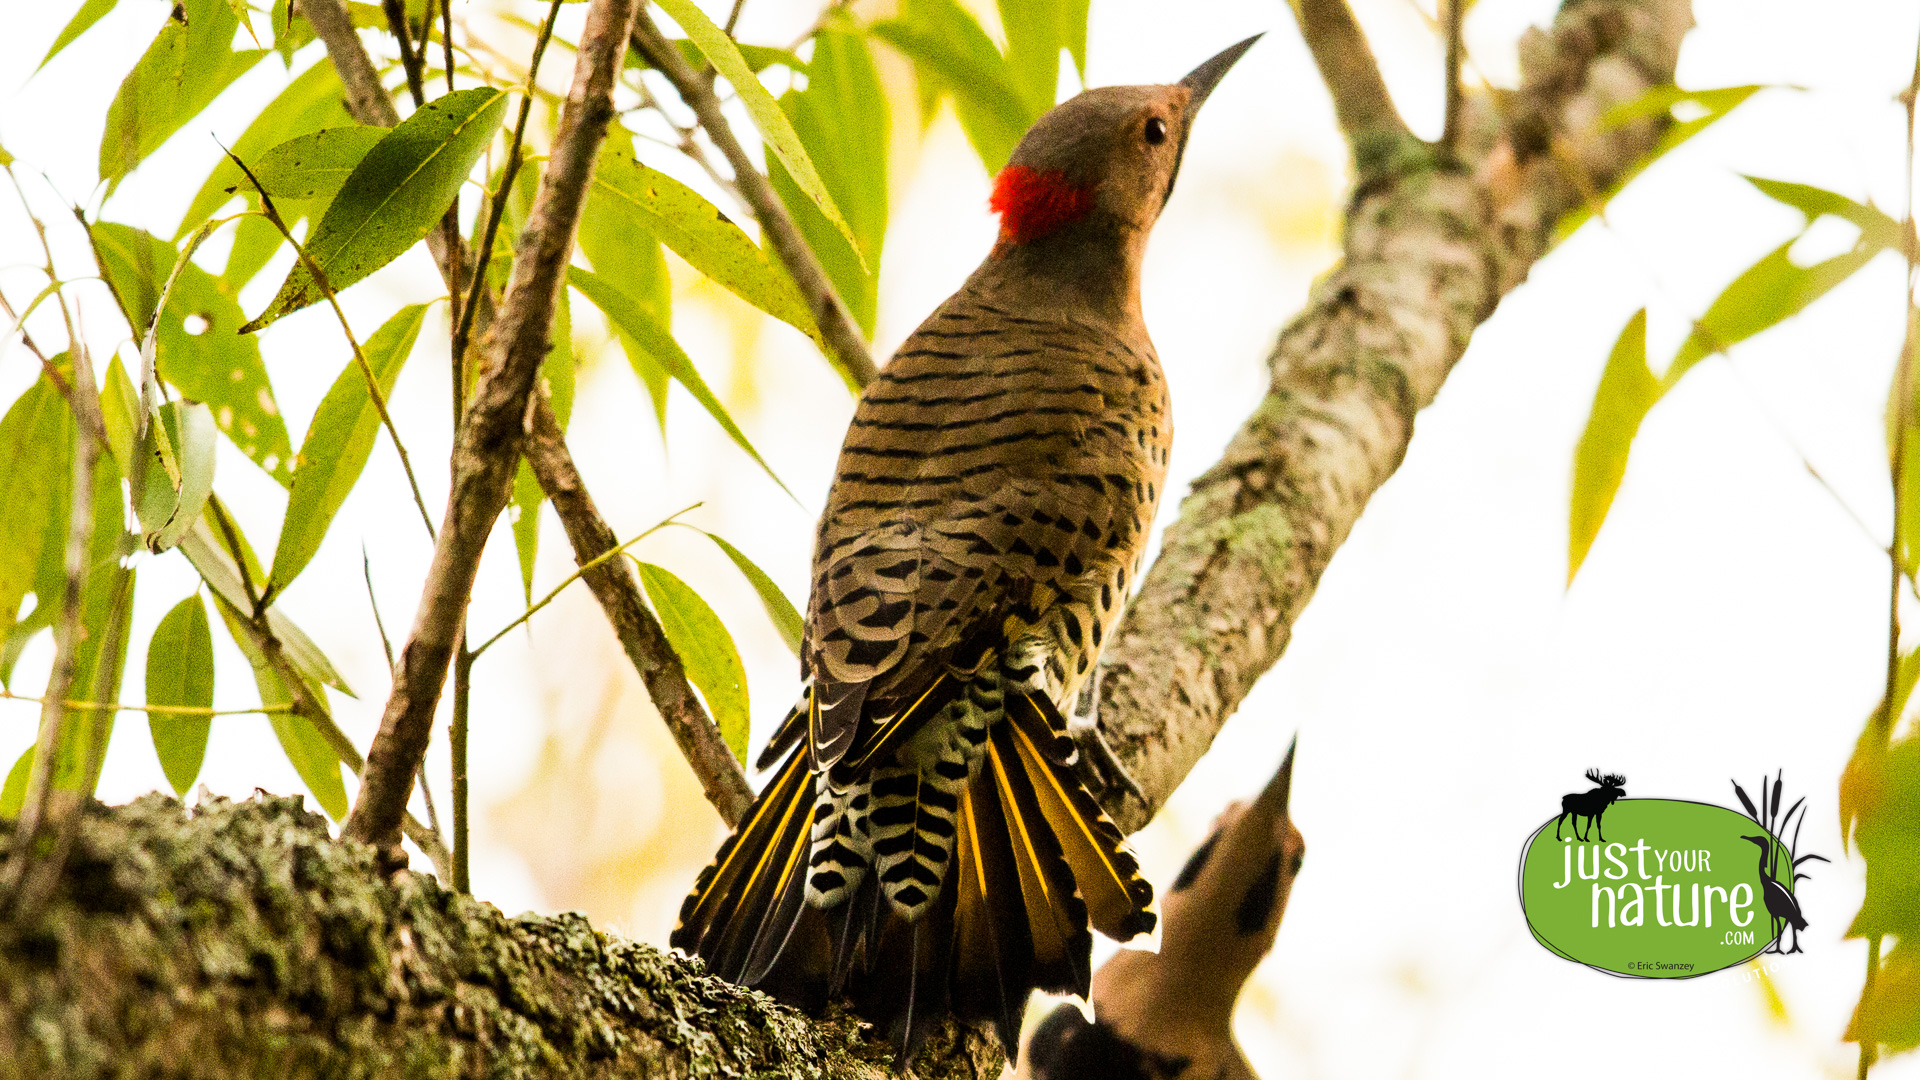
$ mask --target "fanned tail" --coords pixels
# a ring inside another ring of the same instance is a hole
[[[810,1010],[843,991],[909,1061],[945,1015],[991,1024],[1010,1057],[1015,1053],[1021,1018],[1032,990],[1087,996],[1090,980],[1091,927],[1123,942],[1153,927],[1152,890],[1114,827],[1072,770],[1073,745],[1052,702],[1027,692],[1009,694],[1004,721],[994,723],[954,817],[954,844],[934,901],[909,921],[884,896],[876,873],[869,873],[836,905],[822,910],[807,900],[804,882],[818,793],[806,746],[794,739],[785,762],[684,903],[672,944],[706,959],[712,972]]]

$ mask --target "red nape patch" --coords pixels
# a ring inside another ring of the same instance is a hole
[[[1062,171],[1037,172],[1027,166],[1014,165],[1004,168],[997,178],[989,203],[990,209],[1002,215],[1000,242],[1022,244],[1086,217],[1093,205],[1095,185],[1080,185],[1069,182]]]

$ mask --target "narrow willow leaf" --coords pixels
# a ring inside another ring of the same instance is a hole
[[[343,105],[343,92],[332,64],[323,60],[305,70],[263,108],[230,148],[242,161],[253,162],[271,148],[297,136],[353,123]],[[222,154],[195,194],[176,234],[176,243],[237,195],[251,194],[240,168]],[[237,226],[244,234],[251,223],[271,234],[275,248],[282,241],[279,232],[263,219],[243,219]],[[306,215],[306,207],[298,203],[279,207],[290,228]],[[236,247],[244,243],[241,236],[235,235]]]
[[[230,292],[215,278],[190,261],[183,265],[154,330],[157,369],[160,378],[177,388],[184,397],[207,404],[219,429],[248,457],[284,486],[291,481],[291,444],[256,341],[237,332],[244,316]],[[172,244],[129,226],[103,222],[90,225],[89,232],[100,268],[136,338],[145,333],[179,253]]]
[[[1747,175],[1745,179],[1768,197],[1799,210],[1805,215],[1807,224],[1824,215],[1832,215],[1854,224],[1862,230],[1862,242],[1881,248],[1896,248],[1900,245],[1901,227],[1899,223],[1878,209],[1830,191],[1809,185],[1763,178]]]
[[[173,547],[199,517],[212,491],[215,455],[216,429],[211,412],[200,402],[168,402],[155,411],[156,422],[148,426],[148,438],[133,451],[151,455],[144,473],[145,489],[135,506],[148,550],[157,554]]]
[[[1644,307],[1632,317],[1618,338],[1602,374],[1587,424],[1576,447],[1570,510],[1568,580],[1571,584],[1601,527],[1624,476],[1633,440],[1646,414],[1662,394],[1661,384],[1652,374],[1646,360],[1646,313]]]
[[[743,666],[732,639],[716,614],[687,584],[664,568],[644,562],[639,564],[641,581],[671,646],[680,657],[690,681],[701,692],[726,743],[740,761],[745,763],[749,721],[748,695]]]
[[[1073,30],[1070,24],[1076,7],[1084,14],[1084,7],[1072,0],[998,0],[999,17],[1007,39],[1005,70],[1008,81],[1021,96],[1029,111],[1037,116],[1053,106],[1057,94],[1060,54],[1067,46]],[[1084,38],[1084,17],[1079,31]]]
[[[292,199],[333,198],[367,154],[391,129],[357,125],[327,128],[280,143],[261,155],[252,166],[256,178],[270,197]]]
[[[587,205],[602,204],[601,214],[630,216],[647,234],[658,238],[696,269],[756,307],[801,330],[825,349],[820,331],[789,276],[713,204],[683,184],[638,162],[628,139],[610,137],[600,157]]]
[[[147,705],[210,709],[213,701],[214,671],[209,624],[203,603],[197,594],[183,600],[165,615],[151,637],[146,658],[145,692]],[[178,795],[185,798],[203,764],[212,717],[149,712],[148,723],[154,749],[168,781]]]
[[[169,17],[152,43],[121,84],[108,112],[99,152],[98,171],[110,193],[137,165],[215,99],[225,88],[267,54],[263,49],[236,51],[232,47],[239,22],[225,0],[184,0],[174,8],[180,17]]]
[[[327,815],[335,821],[343,820],[349,809],[341,773],[342,766],[333,748],[306,718],[283,710],[268,714],[271,726],[289,761]],[[262,707],[282,710],[293,703],[293,696],[242,623],[240,613],[221,602],[220,611],[232,639],[252,665]]]
[[[131,479],[131,466],[138,424],[138,393],[117,354],[109,362],[101,403],[108,444],[122,479]]]
[[[541,376],[547,387],[550,404],[563,433],[569,424],[575,389],[575,372],[571,344],[570,291],[561,289],[551,331],[552,346],[542,363]],[[546,495],[529,467],[523,459],[516,472],[510,514],[526,601],[531,606],[533,574],[539,540],[539,511]]]
[[[0,466],[8,480],[0,490],[0,535],[7,539],[0,547],[0,629],[12,632],[24,597],[37,589],[44,548],[51,538],[57,550],[61,541],[49,535],[57,518],[63,533],[71,470],[71,418],[67,403],[57,387],[44,374],[10,406],[0,424]]]
[[[30,774],[35,748],[30,744],[17,760],[6,776],[4,787],[0,787],[0,819],[9,820],[17,819],[24,804],[26,789]]]
[[[784,66],[793,71],[803,73],[808,71],[809,64],[788,49],[748,44],[736,42],[735,46],[740,52],[750,70],[756,74],[775,66]],[[680,51],[689,66],[698,69],[708,64],[706,56],[694,42],[686,39],[668,39]],[[626,62],[628,69],[647,70],[651,67],[636,49],[627,51]],[[530,21],[509,16],[508,20],[531,33],[537,33],[539,28]]]
[[[1662,380],[1663,386],[1671,388],[1699,361],[1770,328],[1795,315],[1870,262],[1885,249],[1872,243],[1864,232],[1854,249],[1807,267],[1796,265],[1790,257],[1791,241],[1769,253],[1730,283],[1716,298],[1677,351]]]
[[[817,34],[807,89],[782,96],[781,104],[819,168],[824,182],[845,215],[859,246],[859,257],[798,187],[771,154],[766,165],[773,185],[862,331],[871,337],[877,315],[878,272],[888,215],[887,180],[888,114],[877,72],[861,34],[828,30]]]
[[[392,261],[423,239],[440,219],[502,123],[508,95],[503,91],[485,87],[448,93],[416,110],[368,151],[332,201],[304,248],[335,291],[345,289]],[[284,315],[324,299],[324,292],[303,263],[297,263],[264,313],[240,329],[251,334]]]
[[[656,322],[630,298],[592,273],[576,266],[568,268],[568,282],[586,296],[688,390],[742,450],[748,453],[784,491],[791,492],[748,440],[667,329]]]
[[[83,594],[81,608],[83,639],[78,645],[71,693],[86,701],[117,703],[123,676],[136,572],[119,566],[115,556],[124,533],[117,516],[120,505],[119,482],[111,470],[100,470],[96,477],[96,515],[106,508],[111,514],[107,526],[96,526],[92,550],[93,562]],[[52,782],[55,789],[91,795],[98,780],[98,762],[88,761],[96,741],[104,749],[116,722],[116,708],[69,709],[55,756]]]
[[[116,6],[118,0],[86,0],[62,30],[35,69],[36,73],[75,40],[83,34]]]
[[[718,72],[732,85],[740,101],[754,121],[764,141],[780,159],[799,186],[852,245],[859,243],[821,180],[808,153],[780,108],[750,67],[733,40],[691,0],[658,0],[659,6],[681,26]]]
[[[1006,76],[1003,59],[975,18],[954,0],[904,0],[900,17],[876,23],[870,31],[907,55],[923,80],[930,76],[936,90],[954,96],[956,113],[968,137],[990,174],[1002,169],[1018,142],[1038,115]]]
[[[210,513],[202,516],[181,540],[178,547],[216,596],[237,610],[248,611],[252,604],[233,553],[219,534],[224,532],[209,522]],[[308,678],[354,696],[351,688],[319,648],[292,620],[275,606],[267,610],[268,627],[285,648],[288,659]],[[240,535],[241,551],[248,564],[248,575],[257,590],[266,578],[244,537]],[[214,507],[221,505],[217,495],[208,504]]]
[[[317,551],[339,509],[356,484],[370,456],[381,427],[380,413],[369,393],[366,375],[357,361],[350,358],[317,409],[297,457],[286,510],[269,579],[276,590],[284,590],[305,567]],[[428,304],[404,306],[367,341],[362,349],[383,398],[389,396],[424,324]]]
[[[1645,169],[1665,155],[1715,123],[1765,86],[1751,85],[1692,91],[1669,85],[1653,87],[1637,98],[1614,106],[1600,117],[1599,129],[1609,132],[1635,120],[1672,114],[1676,106],[1691,105],[1698,113],[1685,119],[1675,119],[1647,155],[1629,166],[1598,199],[1597,207],[1601,209]],[[1567,213],[1555,226],[1555,241],[1568,237],[1590,218],[1597,206],[1593,204],[1584,204]]]
[[[705,533],[729,558],[753,586],[776,630],[797,658],[800,654],[804,625],[802,617],[785,595],[766,573],[728,541],[712,533]]]

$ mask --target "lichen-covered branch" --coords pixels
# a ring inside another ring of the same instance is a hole
[[[382,724],[369,750],[360,794],[344,828],[348,836],[388,846],[396,842],[413,780],[428,745],[433,715],[443,688],[485,543],[509,496],[536,376],[549,348],[552,321],[597,154],[613,112],[612,96],[636,5],[635,0],[593,0],[580,40],[574,78],[500,309],[489,331],[487,353],[456,441],[448,506],[409,640],[402,651]]]
[[[711,82],[697,74],[678,49],[669,43],[643,8],[635,21],[632,44],[644,59],[667,77],[732,168],[735,186],[753,212],[768,244],[788,271],[819,327],[833,359],[856,385],[863,387],[878,374],[870,350],[824,270],[769,181],[745,151],[722,112]]]
[[[302,810],[299,797],[207,801],[191,813],[156,794],[116,809],[92,804],[80,818],[67,868],[38,915],[0,926],[0,1080],[58,1076],[68,1080],[190,1076],[200,1080],[519,1077],[596,1078],[788,1077],[875,1080],[891,1075],[892,1048],[864,1041],[850,1016],[809,1019],[761,995],[701,974],[698,963],[598,932],[579,915],[509,917],[422,874],[381,874],[381,852],[355,842],[330,840],[324,818]],[[986,1039],[951,1030],[935,1039],[916,1065],[922,1080],[987,1080],[999,1076],[999,1056]],[[0,824],[0,850],[15,851],[10,824]]]
[[[1406,451],[1416,413],[1431,402],[1475,329],[1548,249],[1556,220],[1653,148],[1664,121],[1648,119],[1604,130],[1598,120],[1609,108],[1671,81],[1681,39],[1693,23],[1688,0],[1571,0],[1548,32],[1531,30],[1521,43],[1523,86],[1503,102],[1483,93],[1467,98],[1452,156],[1405,135],[1378,137],[1379,123],[1341,120],[1354,145],[1360,176],[1346,220],[1344,262],[1317,284],[1307,308],[1286,327],[1269,357],[1272,385],[1218,462],[1197,479],[1137,597],[1105,651],[1098,688],[1098,715],[1104,736],[1148,796],[1145,806],[1117,788],[1106,793],[1107,808],[1128,831],[1144,825],[1190,771],[1255,682],[1282,654],[1296,619],[1372,494],[1392,475]],[[1328,68],[1323,45],[1313,47],[1330,84],[1353,74],[1351,65]],[[1308,12],[1339,0],[1301,0],[1305,25]]]
[[[688,684],[683,667],[654,615],[642,600],[632,574],[623,558],[605,560],[582,575],[606,614],[622,646],[663,719],[700,782],[707,797],[729,826],[739,823],[754,795],[740,766]],[[618,546],[617,536],[596,511],[550,410],[538,411],[522,451],[565,527],[578,564],[585,566]]]

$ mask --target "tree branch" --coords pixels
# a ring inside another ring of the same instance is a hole
[[[1393,104],[1366,39],[1345,0],[1289,0],[1304,38],[1333,100],[1338,124],[1350,143],[1357,142],[1370,133],[1406,134],[1407,128]]]
[[[580,41],[574,78],[526,229],[521,236],[507,293],[489,334],[487,356],[456,440],[448,506],[410,639],[403,649],[385,715],[369,752],[361,791],[343,832],[357,839],[384,846],[396,840],[412,781],[427,748],[433,719],[484,545],[509,496],[536,374],[549,348],[551,324],[597,153],[613,113],[612,95],[636,5],[634,0],[593,0]]]
[[[838,366],[852,382],[864,387],[878,372],[869,348],[831,282],[770,183],[738,141],[709,82],[700,77],[658,29],[643,6],[636,19],[632,33],[633,46],[650,65],[667,77],[735,172],[734,184],[753,212],[768,243],[785,266],[807,304]]]
[[[1597,120],[1608,108],[1671,80],[1681,38],[1692,23],[1688,0],[1575,0],[1564,7],[1550,34],[1533,29],[1521,43],[1523,84],[1503,117],[1487,93],[1467,98],[1455,158],[1401,154],[1370,174],[1364,168],[1346,222],[1344,263],[1318,283],[1309,305],[1284,331],[1270,356],[1271,387],[1217,464],[1197,479],[1140,590],[1102,657],[1096,706],[1103,735],[1148,797],[1145,806],[1116,788],[1102,800],[1129,832],[1145,824],[1197,762],[1254,683],[1282,654],[1295,620],[1373,492],[1393,474],[1407,449],[1415,414],[1432,400],[1475,329],[1549,248],[1554,222],[1580,202],[1579,187],[1548,148],[1561,142],[1592,181],[1603,185],[1651,149],[1665,122],[1652,119],[1601,131]],[[1317,18],[1333,0],[1302,0],[1303,25],[1352,139],[1380,121],[1359,122],[1358,103],[1383,100],[1354,88],[1375,83],[1370,60],[1356,78],[1357,51],[1331,48],[1330,28],[1352,20]]]
[[[625,559],[607,559],[582,574],[607,616],[623,648],[711,802],[730,827],[739,823],[754,795],[741,768],[689,686],[682,665],[652,613],[644,604]],[[538,410],[522,452],[565,526],[577,563],[584,566],[619,545],[617,537],[598,514],[565,445],[564,438],[550,409]]]

